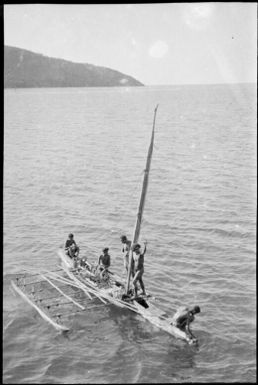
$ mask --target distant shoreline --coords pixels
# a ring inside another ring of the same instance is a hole
[[[9,46],[4,46],[4,88],[36,88],[49,87],[47,88],[58,87],[120,87],[143,86],[145,85],[133,77],[112,69],[105,67],[98,66],[86,63],[76,63],[61,59],[52,58],[31,51]]]

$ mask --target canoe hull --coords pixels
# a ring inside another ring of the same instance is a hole
[[[149,308],[146,308],[141,305],[135,300],[132,301],[132,306],[128,309],[135,312],[140,315],[154,325],[160,329],[163,330],[173,336],[184,340],[191,344],[196,341],[185,333],[185,332],[170,324],[169,320],[164,317],[164,312],[145,299],[145,300]],[[73,266],[73,261],[70,257],[66,255],[63,249],[59,249],[58,254],[62,262],[63,267],[67,269],[72,270]],[[120,302],[124,301],[116,301],[111,294],[110,288],[105,291],[105,298],[109,300],[110,302],[120,306]],[[103,289],[101,289],[99,294],[103,293]],[[89,268],[92,265],[88,264]]]

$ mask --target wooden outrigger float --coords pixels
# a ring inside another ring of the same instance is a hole
[[[112,304],[118,307],[132,311],[140,315],[157,327],[176,337],[185,340],[190,344],[198,342],[195,338],[171,324],[171,320],[166,313],[161,310],[154,305],[150,297],[141,295],[130,297],[129,293],[130,287],[130,280],[133,252],[131,247],[129,254],[129,263],[127,279],[125,284],[121,278],[112,273],[107,275],[106,279],[100,280],[98,275],[94,266],[87,262],[82,266],[75,267],[74,260],[67,255],[63,249],[59,249],[58,253],[61,263],[59,270],[51,271],[38,272],[38,277],[53,290],[57,292],[72,305],[80,309],[76,312],[87,310],[88,301],[96,298],[104,304]],[[18,284],[18,279],[16,284],[12,282],[13,289],[37,311],[43,319],[48,322],[58,330],[63,331],[69,330],[68,326],[61,324],[61,318],[63,314],[59,313],[56,321],[56,315],[47,314],[44,309],[55,305],[50,304],[42,308],[42,304],[43,300],[37,300],[33,293],[29,294],[24,290],[25,286]],[[153,123],[151,139],[149,147],[143,181],[139,206],[132,240],[132,245],[138,242],[147,190],[150,167],[154,143],[155,123],[158,104],[155,109]],[[74,293],[65,293],[57,283],[73,289]],[[78,294],[84,295],[83,299],[79,300],[76,296]],[[60,308],[62,305],[60,298]]]
[[[69,315],[77,313],[86,310],[86,304],[88,299],[86,296],[82,297],[82,293],[80,289],[73,281],[57,273],[57,271],[64,271],[60,269],[56,271],[45,271],[41,273],[31,274],[31,270],[26,270],[24,274],[19,277],[16,277],[16,283],[11,279],[11,285],[14,291],[18,294],[30,305],[36,310],[41,317],[59,331],[67,331],[70,329],[67,325],[63,325],[62,320],[65,314],[62,308],[69,306],[73,308],[75,307],[80,310],[75,311],[73,310],[66,313]],[[58,313],[54,313],[49,310],[58,308],[59,312]],[[51,296],[40,296],[43,293],[49,292]],[[83,294],[87,293],[91,300],[93,297],[84,289]],[[72,292],[67,293],[68,288],[72,289]],[[43,284],[44,288],[35,287]],[[56,283],[62,284],[62,289]],[[61,294],[58,297],[57,293]]]
[[[14,290],[29,304],[37,311],[42,318],[53,326],[58,330],[63,331],[68,331],[69,329],[68,327],[61,325],[53,320],[50,316],[49,316],[38,306],[30,299],[28,295],[27,295],[12,281],[11,280],[11,284]]]

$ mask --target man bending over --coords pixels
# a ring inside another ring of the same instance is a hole
[[[171,325],[175,326],[176,327],[185,332],[192,339],[196,340],[195,336],[192,333],[190,329],[190,324],[195,320],[194,315],[200,313],[200,310],[201,311],[199,306],[194,306],[191,310],[187,307],[180,307],[172,318],[171,321]]]

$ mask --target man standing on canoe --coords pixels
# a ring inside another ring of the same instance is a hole
[[[65,245],[65,251],[67,255],[71,258],[75,258],[78,257],[79,253],[79,248],[76,243],[74,239],[74,236],[71,232],[68,236],[68,238]]]
[[[124,260],[124,266],[126,270],[127,274],[128,272],[129,258],[129,254],[131,246],[131,241],[127,239],[128,238],[124,235],[123,234],[120,238],[123,246],[122,249],[123,256]],[[132,270],[132,276],[134,275],[133,272],[133,260],[132,262],[132,267],[131,272]]]
[[[134,286],[135,294],[136,297],[137,295],[137,283],[138,281],[142,290],[142,295],[146,295],[144,284],[142,278],[144,271],[144,257],[146,250],[146,246],[147,242],[143,242],[145,246],[142,254],[140,248],[142,247],[138,244],[134,245],[133,248],[134,271],[134,277],[132,282]]]

